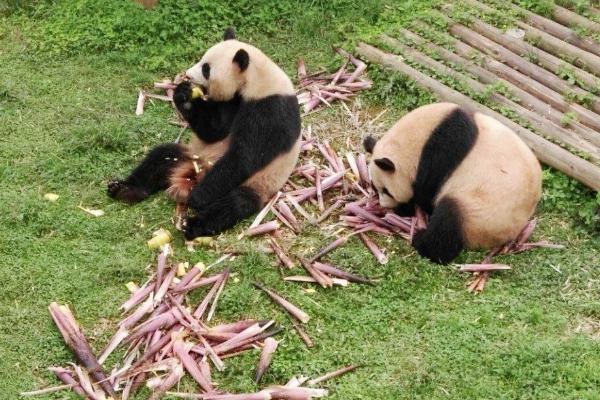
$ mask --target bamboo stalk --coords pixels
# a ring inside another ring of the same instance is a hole
[[[454,102],[466,108],[477,110],[491,116],[506,125],[514,131],[526,142],[541,161],[580,181],[594,190],[600,190],[600,168],[588,162],[577,157],[558,146],[540,137],[509,119],[485,106],[478,104],[466,96],[448,87],[407,65],[397,56],[387,54],[375,48],[364,43],[360,43],[357,49],[359,54],[373,62],[378,63],[405,74],[433,92],[446,101]]]
[[[335,371],[331,372],[319,377],[312,379],[307,382],[308,385],[313,386],[317,384],[340,376],[355,370],[356,369],[360,367],[359,365],[351,365],[346,367],[345,367]]]
[[[299,335],[301,339],[305,344],[308,348],[310,348],[314,347],[314,343],[310,337],[302,327],[296,320],[292,319],[291,320],[292,324],[295,329]]]
[[[591,31],[596,32],[600,32],[600,24],[590,20],[558,5],[554,5],[552,12],[552,16],[554,20],[566,26],[580,26]]]
[[[600,58],[594,54],[580,48],[551,35],[537,28],[520,21],[516,21],[517,26],[525,31],[525,37],[530,40],[535,42],[538,47],[559,57],[563,55],[573,58],[573,64],[586,69],[596,74],[600,72]],[[495,11],[492,8],[476,0],[466,0],[466,2],[488,13]]]
[[[295,318],[301,322],[306,323],[310,320],[310,316],[302,310],[285,299],[273,291],[266,288],[259,284],[255,282],[254,286],[263,291],[274,301],[286,310],[290,314]]]
[[[78,359],[91,374],[93,378],[102,388],[108,395],[115,396],[115,392],[109,382],[106,380],[107,376],[97,359],[91,347],[67,306],[60,306],[54,302],[49,305],[49,311],[65,342]]]
[[[600,149],[582,138],[561,127],[561,114],[551,108],[533,96],[509,83],[499,79],[492,74],[480,68],[472,68],[464,61],[459,65],[465,65],[468,70],[481,78],[485,83],[492,83],[496,81],[502,81],[509,86],[513,94],[532,108],[535,112],[519,105],[501,95],[493,93],[489,96],[491,100],[517,110],[522,115],[527,117],[533,124],[538,131],[546,136],[570,146],[579,151],[587,153],[596,161],[600,161]],[[463,74],[452,69],[415,50],[404,45],[398,41],[382,34],[382,40],[389,45],[401,50],[406,56],[410,56],[419,63],[444,74],[466,83],[477,92],[481,93],[485,90],[485,86]],[[576,126],[575,132],[590,136],[597,136],[596,133],[583,126]],[[548,124],[544,116],[555,124]]]

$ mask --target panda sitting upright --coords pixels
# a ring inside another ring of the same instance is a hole
[[[223,41],[210,48],[199,62],[186,71],[187,77],[202,88],[206,98],[192,98],[192,85],[188,82],[181,82],[174,91],[174,103],[194,132],[190,144],[164,144],[154,148],[126,179],[109,181],[108,193],[111,197],[130,203],[136,203],[161,190],[167,189],[181,180],[182,171],[188,170],[195,159],[201,160],[203,165],[208,167],[204,176],[189,191],[188,205],[196,214],[187,220],[184,236],[188,239],[200,236],[217,234],[256,212],[284,185],[296,164],[299,154],[301,125],[299,107],[292,82],[282,69],[257,48],[236,40],[233,29],[228,28]]]

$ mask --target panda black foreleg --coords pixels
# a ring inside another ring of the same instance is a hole
[[[207,100],[200,98],[192,99],[192,86],[189,82],[185,81],[179,84],[174,91],[173,98],[174,103],[177,109],[188,123],[190,127],[199,138],[206,142],[211,143],[224,139],[230,132],[231,125],[239,108],[239,99],[236,98],[229,101],[219,102]]]
[[[444,197],[436,205],[430,218],[426,229],[415,234],[413,241],[413,245],[420,255],[427,258],[436,263],[443,264],[447,264],[459,255],[465,246],[464,241],[464,235],[461,228],[462,224],[461,211],[456,201],[449,197]]]
[[[415,216],[416,211],[414,202],[412,199],[405,203],[400,203],[394,208],[394,212],[398,215],[404,217],[410,217]]]
[[[200,209],[196,209],[197,215],[188,219],[185,232],[186,239],[190,240],[196,237],[201,236],[214,235],[232,227],[242,220],[259,211],[261,204],[259,196],[250,188],[244,186],[240,186],[218,200],[205,205]]]
[[[182,162],[189,160],[185,147],[178,144],[164,144],[156,147],[148,153],[142,161],[131,173],[125,180],[111,180],[108,184],[108,195],[113,198],[129,203],[136,203],[143,200],[152,194],[165,189],[169,186],[169,178],[174,168]]]

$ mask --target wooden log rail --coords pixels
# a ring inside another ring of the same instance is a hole
[[[357,50],[360,55],[371,62],[377,63],[404,74],[426,88],[432,91],[443,100],[456,103],[466,108],[484,113],[497,119],[512,129],[527,143],[539,159],[544,163],[555,168],[580,181],[594,190],[600,190],[600,167],[578,157],[568,151],[528,130],[506,117],[483,105],[478,103],[466,96],[426,75],[408,65],[398,56],[386,53],[365,43],[360,43]]]

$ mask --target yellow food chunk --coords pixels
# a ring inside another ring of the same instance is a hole
[[[204,95],[200,87],[193,87],[192,90],[192,99],[194,99],[202,97]]]

